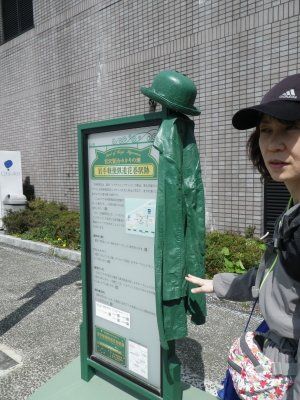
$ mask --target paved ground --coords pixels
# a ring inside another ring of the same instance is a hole
[[[8,352],[22,360],[19,366],[7,373],[0,370],[0,400],[26,400],[29,395],[79,354],[79,326],[81,318],[81,304],[80,271],[76,263],[52,257],[0,245],[0,361],[1,351]],[[213,393],[222,377],[226,368],[226,353],[234,337],[239,335],[242,331],[249,312],[247,307],[228,304],[209,297],[208,302],[209,317],[206,324],[200,327],[190,326],[190,337],[177,341],[177,351],[183,365],[182,370],[183,380],[199,388],[204,388]],[[258,325],[259,317],[253,317],[253,325]]]
[[[0,400],[25,400],[34,390],[51,377],[72,359],[79,354],[79,328],[81,301],[81,291],[76,284],[80,278],[80,270],[75,263],[63,261],[57,258],[41,255],[7,247],[0,246],[0,288],[0,342],[21,356],[23,364],[18,368],[6,375],[0,376]]]

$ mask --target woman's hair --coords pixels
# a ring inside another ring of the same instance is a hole
[[[259,146],[259,141],[260,131],[259,126],[257,126],[250,136],[247,142],[247,151],[249,158],[252,162],[255,168],[260,172],[262,180],[266,180],[271,178],[269,173],[265,165]]]

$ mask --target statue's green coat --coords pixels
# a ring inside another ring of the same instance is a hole
[[[185,280],[185,276],[189,273],[200,277],[204,277],[205,224],[204,194],[198,150],[194,136],[194,122],[181,113],[170,113],[162,122],[153,146],[159,151],[158,186],[156,209],[155,252],[155,274],[157,315],[161,344],[163,348],[168,348],[168,341],[187,336],[187,324],[186,313],[190,314],[193,322],[197,324],[205,323],[206,309],[205,295],[201,294],[193,295],[191,291],[192,285]]]

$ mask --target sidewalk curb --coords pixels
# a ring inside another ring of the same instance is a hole
[[[12,246],[19,248],[24,249],[30,250],[36,252],[43,253],[59,257],[60,258],[69,260],[77,262],[81,262],[81,252],[79,251],[59,248],[54,246],[39,242],[29,241],[31,240],[26,240],[16,237],[4,234],[0,234],[0,243],[6,244]]]

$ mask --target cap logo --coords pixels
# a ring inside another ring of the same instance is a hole
[[[297,95],[295,94],[295,90],[293,89],[291,89],[287,91],[279,96],[279,98],[295,99],[297,99]]]

